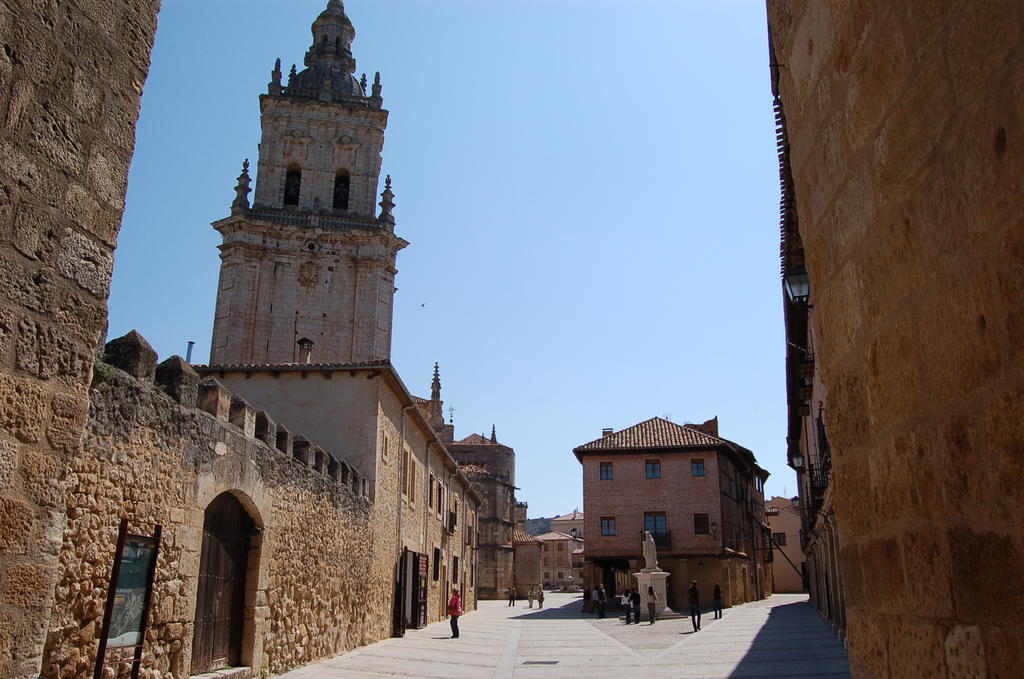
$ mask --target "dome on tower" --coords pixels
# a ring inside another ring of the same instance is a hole
[[[288,89],[290,93],[299,94],[294,90],[318,91],[327,90],[333,93],[354,96],[365,96],[365,92],[359,81],[353,74],[330,64],[324,63],[304,69],[296,74],[294,80],[289,83]]]
[[[287,93],[291,95],[319,97],[323,94],[353,96],[366,96],[365,87],[354,75],[356,64],[351,48],[355,35],[355,29],[346,14],[341,0],[329,0],[327,7],[312,24],[313,43],[307,52],[304,61],[305,69],[291,75],[287,87]]]

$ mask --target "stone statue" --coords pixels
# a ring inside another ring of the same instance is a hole
[[[657,554],[654,536],[648,531],[644,531],[643,554],[645,561],[645,571],[655,571],[659,570],[657,560]]]

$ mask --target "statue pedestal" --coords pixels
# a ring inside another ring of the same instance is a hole
[[[667,606],[667,596],[666,581],[670,574],[666,571],[645,569],[638,573],[634,573],[633,577],[637,579],[638,587],[641,597],[641,619],[646,621],[648,617],[648,588],[653,587],[657,600],[656,615],[657,619],[682,617]]]

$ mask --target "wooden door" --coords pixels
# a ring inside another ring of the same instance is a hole
[[[191,670],[192,675],[208,672],[240,664],[246,577],[251,533],[253,524],[239,501],[228,492],[216,498],[206,510],[204,521]]]

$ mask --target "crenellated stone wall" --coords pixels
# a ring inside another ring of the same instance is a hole
[[[390,599],[390,578],[367,577],[372,545],[370,526],[371,506],[361,474],[305,438],[284,428],[208,377],[202,380],[177,356],[156,367],[155,355],[135,333],[108,344],[107,357],[132,374],[107,364],[98,364],[90,394],[90,412],[81,453],[70,460],[66,506],[67,521],[60,556],[60,568],[43,666],[43,676],[64,678],[90,675],[95,660],[120,519],[128,518],[130,531],[149,536],[157,523],[163,528],[141,676],[152,679],[189,677],[205,508],[223,492],[238,498],[258,530],[250,542],[242,661],[258,675],[261,670],[279,672],[383,638],[390,632],[388,615],[366,615],[367,607]],[[122,651],[108,651],[106,677],[127,676],[127,666],[115,672]]]
[[[159,0],[81,0],[73,2],[0,2],[0,287],[4,293],[0,305],[0,677],[17,679],[38,674],[57,571],[64,516],[65,458],[76,455],[89,408],[87,393],[94,351],[103,332],[114,247],[120,226],[141,93],[147,74]]]
[[[1020,501],[1024,456],[1024,203],[1020,199],[1024,174],[1024,6],[1017,0],[948,0],[944,2],[816,2],[768,0],[769,20],[787,126],[799,226],[811,287],[811,333],[817,370],[828,395],[829,440],[833,466],[831,488],[841,545],[839,572],[847,601],[849,652],[855,677],[1020,677],[1020,650],[1024,645],[1024,504]]]

